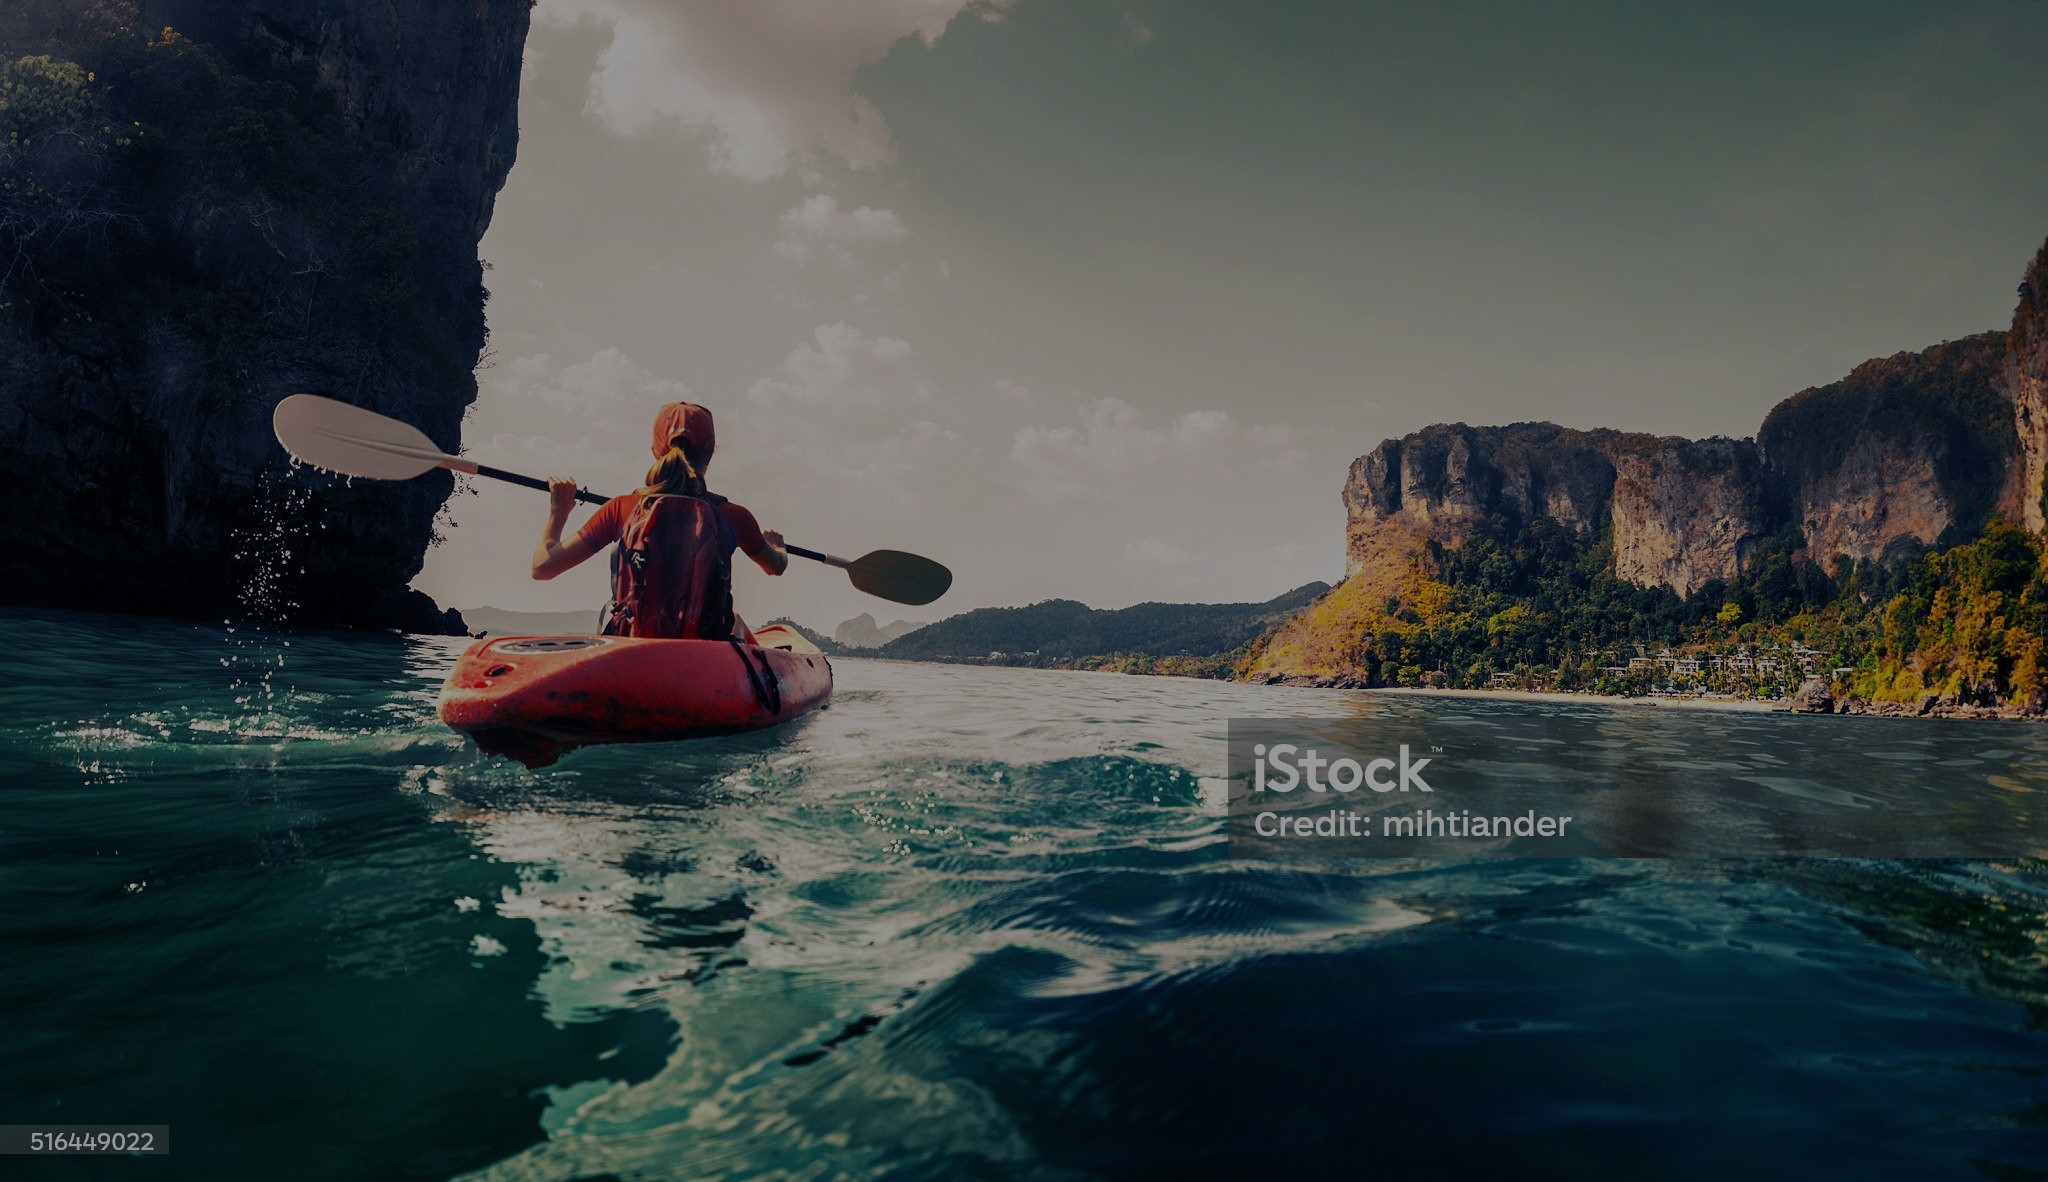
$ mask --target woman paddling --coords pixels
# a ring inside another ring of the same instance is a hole
[[[574,480],[549,478],[550,508],[531,566],[534,579],[546,580],[583,562],[606,546],[618,543],[612,559],[612,595],[602,629],[605,634],[652,638],[751,639],[733,610],[730,557],[742,550],[771,576],[785,571],[789,557],[779,532],[762,530],[750,510],[709,492],[703,476],[716,446],[710,411],[689,402],[664,404],[655,420],[652,448],[655,459],[641,490],[607,500],[568,543],[560,538],[578,491]]]

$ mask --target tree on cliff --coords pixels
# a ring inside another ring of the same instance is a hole
[[[0,294],[17,288],[44,289],[42,262],[59,251],[104,249],[108,227],[123,217],[105,183],[116,151],[134,143],[133,127],[119,129],[95,85],[96,77],[78,64],[41,55],[0,63],[0,259]]]
[[[1929,692],[1944,696],[1971,696],[1983,688],[2000,698],[2029,700],[2042,692],[2048,659],[2048,543],[2042,536],[2002,521],[1993,521],[1976,541],[1924,557],[1910,571],[1904,587],[1877,614],[1874,639],[1854,688],[1866,696],[1907,701]]]

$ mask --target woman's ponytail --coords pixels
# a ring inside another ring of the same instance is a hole
[[[706,491],[703,477],[687,443],[677,441],[648,469],[644,489],[647,493],[699,495]]]

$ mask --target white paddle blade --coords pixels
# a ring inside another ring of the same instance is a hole
[[[416,477],[454,458],[441,453],[424,433],[408,424],[347,403],[311,394],[294,394],[279,403],[273,413],[273,431],[286,450],[303,463],[345,475],[373,479],[398,480]]]

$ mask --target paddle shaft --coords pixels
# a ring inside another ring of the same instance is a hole
[[[469,471],[474,474],[541,491],[547,491],[548,485],[545,480],[481,464],[471,466],[465,461],[459,470]],[[601,506],[608,499],[604,496],[578,488],[576,500]]]
[[[850,569],[855,565],[852,561],[825,553],[798,546],[785,542],[784,549],[790,554],[844,569]]]

